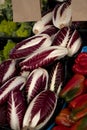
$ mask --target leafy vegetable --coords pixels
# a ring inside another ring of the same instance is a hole
[[[0,26],[0,36],[14,36],[14,33],[17,29],[18,28],[16,23],[12,21],[2,20]]]
[[[10,52],[13,47],[14,49],[14,47],[16,43],[11,40],[8,40],[6,46],[4,46],[3,53],[3,55],[4,59],[8,59],[9,57],[9,52]]]
[[[53,92],[49,90],[45,90],[41,92],[32,100],[25,113],[23,121],[23,128],[30,128],[30,130],[32,129],[35,130],[39,130],[49,121],[53,114],[55,110],[57,103],[57,97],[54,92]]]
[[[3,51],[2,49],[0,52],[0,62],[1,64],[4,59],[3,52]]]
[[[8,99],[8,97],[11,91],[18,90],[20,89],[21,91],[25,85],[26,79],[22,76],[16,76],[12,78],[11,78],[1,86],[0,91],[0,105],[7,101]]]
[[[26,82],[26,86],[25,90],[26,88],[27,102],[30,103],[33,99],[34,97],[42,91],[45,90],[47,90],[48,82],[49,75],[48,74],[47,70],[42,68],[38,68],[34,70],[29,74],[29,75]]]
[[[10,125],[13,130],[20,130],[22,126],[22,123],[26,108],[26,106],[24,98],[21,91],[12,91],[10,95],[9,94],[8,105],[7,117],[9,118],[7,118]]]
[[[32,27],[28,24],[30,23],[24,22],[26,23],[21,23],[20,27],[17,29],[16,34],[17,37],[26,37],[30,36],[32,32]]]
[[[16,64],[17,62],[15,60],[9,59],[8,60],[4,60],[0,65],[0,86],[7,81],[13,77],[17,75],[17,71]]]
[[[3,50],[0,50],[0,63],[3,63],[1,62],[9,58],[9,54],[12,48],[15,48],[13,47],[17,44],[16,43],[9,39],[9,41],[8,39],[6,44],[7,45],[5,45]]]
[[[6,104],[2,104],[1,106],[0,104],[0,125],[3,126],[7,125],[7,121],[6,117],[7,113],[7,105]]]

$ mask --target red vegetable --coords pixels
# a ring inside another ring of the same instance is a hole
[[[76,104],[74,109],[72,111],[70,115],[71,118],[76,121],[87,115],[87,94],[83,95],[79,97],[78,96],[77,103],[78,104]],[[82,97],[82,98],[81,99],[81,97]]]
[[[55,61],[60,59],[66,56],[68,52],[67,48],[63,47],[55,46],[52,46],[48,47],[36,52],[37,53],[34,53],[30,56],[26,58],[26,59],[19,63],[21,64],[19,64],[22,68],[22,70],[32,70],[39,67],[45,67],[51,64]]]
[[[47,12],[47,13],[43,15],[39,21],[35,22],[34,26],[33,27],[33,32],[34,34],[38,34],[45,30],[48,26],[52,25],[52,10],[48,11]]]
[[[79,63],[82,59],[82,61],[87,60],[87,53],[85,52],[81,52],[81,54],[80,52],[75,60],[76,63]]]
[[[41,32],[41,34],[45,34],[49,35],[52,39],[53,41],[53,37],[55,37],[56,32],[57,34],[58,28],[54,27],[56,26],[51,25],[49,26]]]
[[[25,85],[26,81],[27,80],[23,77],[21,76],[18,76],[14,77],[10,79],[5,83],[1,86],[0,91],[0,104],[2,104],[7,101],[9,95],[11,91],[16,90],[22,90]]]
[[[62,84],[63,86],[64,76],[64,67],[62,63],[63,62],[56,62],[58,63],[54,64],[50,73],[49,80],[49,89],[54,92],[55,92],[58,96],[61,89]]]
[[[73,120],[72,121],[69,117],[71,112],[69,108],[65,108],[63,109],[62,109],[60,113],[59,112],[58,116],[56,116],[55,120],[56,124],[60,125],[69,126],[70,126],[74,123]]]
[[[87,79],[85,79],[84,83],[86,90],[87,88]]]
[[[49,47],[50,46],[52,42],[50,36],[49,36],[45,34],[37,34],[39,35],[35,35],[24,40],[23,40],[17,44],[16,45],[11,51],[10,54],[10,58],[15,59],[19,58],[20,60],[20,58],[23,59],[29,55],[30,55],[35,52],[40,50],[41,49],[46,48],[44,47]]]
[[[70,128],[68,127],[64,127],[66,126],[58,125],[60,126],[56,126],[51,130],[70,130]]]
[[[73,33],[70,28],[68,27],[63,27],[63,28],[59,30],[54,38],[54,41],[53,39],[52,45],[54,45],[66,47],[68,43],[69,39],[69,34],[71,37],[70,33],[71,35]],[[72,32],[72,33],[71,33],[71,32]]]
[[[68,103],[70,101],[84,92],[84,83],[85,77],[83,75],[79,74],[74,74],[76,75],[72,75],[74,76],[69,80],[65,86],[61,91],[60,93],[60,97],[64,98]]]
[[[16,62],[17,61],[9,59],[4,61],[0,64],[0,86],[6,82],[6,81],[15,76],[16,76],[17,73]]]
[[[60,29],[67,26],[70,26],[71,20],[71,16],[72,18],[71,13],[71,6],[70,2],[64,2],[60,4],[56,4],[55,9],[54,7],[52,19],[54,26]]]
[[[80,106],[82,102],[82,104],[83,104],[87,102],[87,94],[83,94],[81,95],[76,97],[76,98],[71,101],[70,102],[68,106],[68,107],[72,108],[72,109],[77,107],[79,103]]]
[[[25,87],[26,91],[27,98],[27,102],[30,103],[36,95],[40,93],[41,91],[46,90],[47,90],[48,84],[48,76],[49,78],[48,73],[46,70],[47,69],[39,68],[41,67],[38,68],[33,70],[29,75],[27,79]]]
[[[41,92],[31,101],[31,102],[28,107],[26,112],[24,116],[23,123],[23,128],[29,129],[33,129],[40,130],[42,127],[43,129],[44,124],[45,126],[46,124],[52,116],[55,110],[57,103],[57,97],[55,93],[49,90],[45,90]]]
[[[78,63],[79,64],[74,64],[72,68],[73,72],[84,75],[86,76],[87,74],[87,68],[83,67]]]
[[[76,122],[70,129],[71,130],[87,130],[87,116],[85,116],[85,117]]]
[[[7,104],[2,104],[4,105],[0,105],[0,126],[6,126],[7,124]]]
[[[75,63],[72,68],[73,72],[81,74],[87,76],[87,53],[86,52],[83,52],[79,53],[75,60]]]
[[[73,56],[77,51],[78,53],[78,51],[80,48],[82,43],[81,40],[80,36],[77,30],[71,30],[73,29],[69,27],[65,27],[61,29],[60,29],[56,35],[52,43],[52,45],[56,45],[61,46],[68,48],[68,56]]]
[[[7,118],[11,128],[14,130],[21,130],[22,126],[22,123],[26,108],[26,104],[23,96],[21,91],[12,91],[10,95],[9,96],[8,103]]]

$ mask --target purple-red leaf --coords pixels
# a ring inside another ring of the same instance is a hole
[[[17,44],[16,45],[11,51],[10,54],[10,58],[16,59],[17,58],[21,58],[22,59],[26,57],[34,52],[39,50],[45,47],[46,47],[50,46],[52,42],[50,37],[48,35],[44,34],[39,34],[34,36],[33,36],[24,40],[23,40]]]
[[[46,125],[46,124],[52,116],[54,112],[57,102],[57,98],[54,92],[53,92],[49,90],[45,90],[40,93],[33,99],[28,107],[24,117],[23,123],[23,127],[27,127],[30,128],[28,127],[39,130],[45,125]]]
[[[6,126],[7,124],[7,104],[5,103],[1,105],[0,106],[0,126]]]
[[[21,76],[17,76],[15,77],[14,77],[10,79],[1,86],[0,91],[0,104],[4,103],[7,99],[9,95],[10,92],[14,90],[22,90],[25,85],[26,81],[27,80],[23,77]]]
[[[27,97],[27,101],[28,103],[38,94],[42,91],[46,89],[47,89],[48,85],[48,76],[49,78],[48,73],[45,69],[41,68],[36,68],[38,69],[33,70],[30,74],[27,79],[26,86],[25,84],[26,88],[25,86]]]
[[[68,49],[68,56],[73,56],[77,51],[78,53],[78,51],[80,48],[82,44],[82,41],[80,36],[77,30],[75,29],[73,29],[69,27],[65,27],[61,29],[60,28],[60,32],[59,30],[55,37],[52,43],[52,45],[56,45],[60,46],[65,47]]]
[[[4,61],[0,64],[0,85],[1,85],[9,79],[16,75],[16,61],[14,60],[9,59]]]
[[[12,91],[9,96],[8,102],[7,117],[9,124],[11,128],[11,129],[16,130],[21,130],[22,126],[23,119],[25,112],[26,108],[26,104],[23,96],[21,92],[22,91]]]
[[[65,47],[51,46],[49,47],[44,49],[33,54],[29,57],[28,57],[24,60],[21,62],[20,61],[20,66],[21,66],[23,70],[32,70],[36,68],[41,67],[47,66],[52,63],[56,60],[58,60],[62,58],[67,55],[68,52],[66,48]]]
[[[61,4],[57,4],[54,9],[53,14],[52,21],[53,19],[53,25],[58,28],[60,29],[67,26],[70,26],[71,22],[72,15],[71,14],[71,6],[70,2],[64,2]]]
[[[33,29],[33,33],[36,34],[40,33],[46,28],[48,27],[46,26],[52,25],[52,11],[48,11],[45,15],[44,13],[44,17],[43,15],[42,18],[34,24]]]
[[[40,33],[42,34],[46,34],[50,36],[52,40],[52,42],[55,36],[58,31],[58,28],[54,27],[56,26],[51,25],[49,26]]]
[[[60,29],[56,35],[52,43],[52,45],[56,45],[66,47],[70,37],[71,37],[72,33],[73,33],[72,29],[69,28],[69,27],[65,27],[61,29]]]
[[[77,30],[74,30],[72,36],[71,36],[69,41],[68,42],[67,46],[68,50],[68,56],[72,56],[76,53],[77,53],[80,48],[82,44],[82,41],[80,36]]]
[[[49,89],[54,92],[58,95],[60,91],[63,84],[64,78],[64,67],[62,63],[63,62],[57,62],[52,68],[50,73],[49,80]]]

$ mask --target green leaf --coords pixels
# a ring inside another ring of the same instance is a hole
[[[9,54],[11,50],[11,49],[15,47],[16,43],[15,44],[12,40],[8,40],[6,45],[4,46],[3,53],[4,58],[7,59],[9,58]]]

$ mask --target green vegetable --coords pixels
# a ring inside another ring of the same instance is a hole
[[[21,23],[21,25],[17,31],[16,32],[17,37],[29,37],[30,36],[32,32],[32,27],[28,24],[30,23],[24,22],[26,23]]]
[[[6,45],[4,47],[3,51],[3,55],[4,59],[8,59],[9,58],[9,54],[11,50],[11,49],[15,47],[16,43],[15,44],[12,40],[8,40]]]
[[[3,52],[3,51],[2,49],[0,52],[0,62],[1,64],[4,59]]]
[[[12,36],[14,34],[13,31],[14,33],[17,29],[17,24],[15,22],[3,20],[2,21],[0,25],[0,36],[10,36],[8,37]],[[4,35],[2,35],[2,34],[3,34]]]
[[[5,37],[3,36],[8,37],[27,37],[31,36],[32,32],[32,30],[33,24],[27,22],[21,23],[16,23],[12,21],[8,21],[4,19],[4,20],[1,21],[0,28],[0,36],[3,37],[1,36]]]

